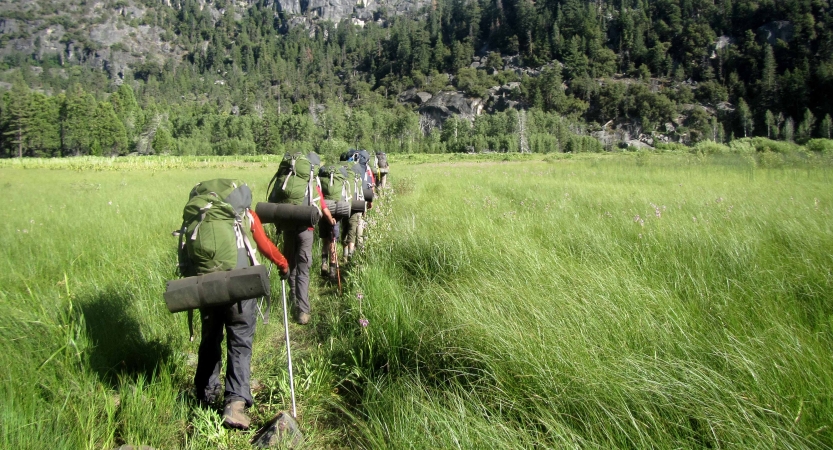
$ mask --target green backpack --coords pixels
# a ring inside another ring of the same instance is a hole
[[[324,196],[325,200],[344,201],[350,199],[351,193],[349,175],[345,167],[338,165],[324,165],[319,171],[319,175],[321,182],[321,189]]]
[[[252,195],[248,186],[240,180],[228,179],[215,179],[199,183],[193,188],[183,211],[183,222],[179,234],[179,266],[180,274],[185,277],[257,265],[251,232],[251,217],[248,213],[252,200]]]
[[[280,164],[268,187],[268,202],[275,203],[286,203],[307,206],[313,205],[320,209],[320,199],[317,195],[316,187],[320,184],[316,175],[321,162],[317,154],[311,152],[306,155],[300,153],[286,154]]]
[[[338,165],[343,168],[348,175],[347,179],[349,186],[349,196],[348,200],[364,200],[363,191],[363,182],[360,175],[357,174],[352,168],[357,164],[354,162],[342,162]]]

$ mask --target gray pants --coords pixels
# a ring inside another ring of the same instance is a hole
[[[314,234],[313,230],[303,229],[292,231],[284,231],[283,235],[284,241],[284,245],[283,254],[287,259],[289,266],[289,274],[288,278],[290,290],[290,297],[294,303],[295,308],[300,312],[309,314],[311,310],[309,300],[310,269],[312,261],[312,249]]]
[[[213,402],[219,395],[221,388],[219,376],[221,363],[221,345],[225,330],[227,334],[227,361],[224,396],[226,403],[235,400],[244,400],[249,407],[253,403],[250,386],[252,346],[256,323],[256,299],[250,299],[227,306],[199,309],[202,326],[197,368],[194,380],[197,397],[205,402]]]

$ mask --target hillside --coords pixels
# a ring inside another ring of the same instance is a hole
[[[360,2],[326,1],[81,0],[16,2],[0,1],[0,86],[9,91],[0,111],[0,154],[39,156],[144,153],[203,154],[277,153],[289,149],[314,149],[325,154],[356,145],[391,151],[564,151],[726,140],[747,135],[801,141],[833,135],[833,22],[829,0],[752,1],[644,0],[600,1],[457,0]],[[600,144],[591,144],[580,136],[595,136]]]

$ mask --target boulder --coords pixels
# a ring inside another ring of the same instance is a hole
[[[634,147],[640,149],[654,149],[651,146],[639,140],[632,140],[634,139],[626,141],[626,144],[630,147]]]
[[[519,109],[520,102],[512,100],[505,97],[498,97],[494,102],[492,106],[493,110],[498,111],[505,111],[509,109]]]

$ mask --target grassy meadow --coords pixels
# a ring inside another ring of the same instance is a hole
[[[399,156],[392,158],[391,186],[370,212],[365,250],[350,264],[344,295],[316,279],[312,287],[313,322],[308,327],[290,325],[300,424],[307,448],[832,448],[833,439],[833,172],[818,160],[774,161],[777,156],[625,153],[596,155]],[[249,448],[250,433],[223,430],[217,410],[198,407],[191,394],[197,342],[189,343],[184,314],[169,315],[162,300],[165,281],[175,276],[175,230],[191,185],[208,178],[231,177],[247,180],[259,200],[278,162],[274,157],[240,158],[149,158],[0,161],[0,182],[7,201],[0,224],[0,343],[0,448],[113,448],[125,443],[163,448]],[[280,309],[278,304],[268,325],[259,322],[252,370],[257,386],[252,416],[257,425],[290,406]]]

